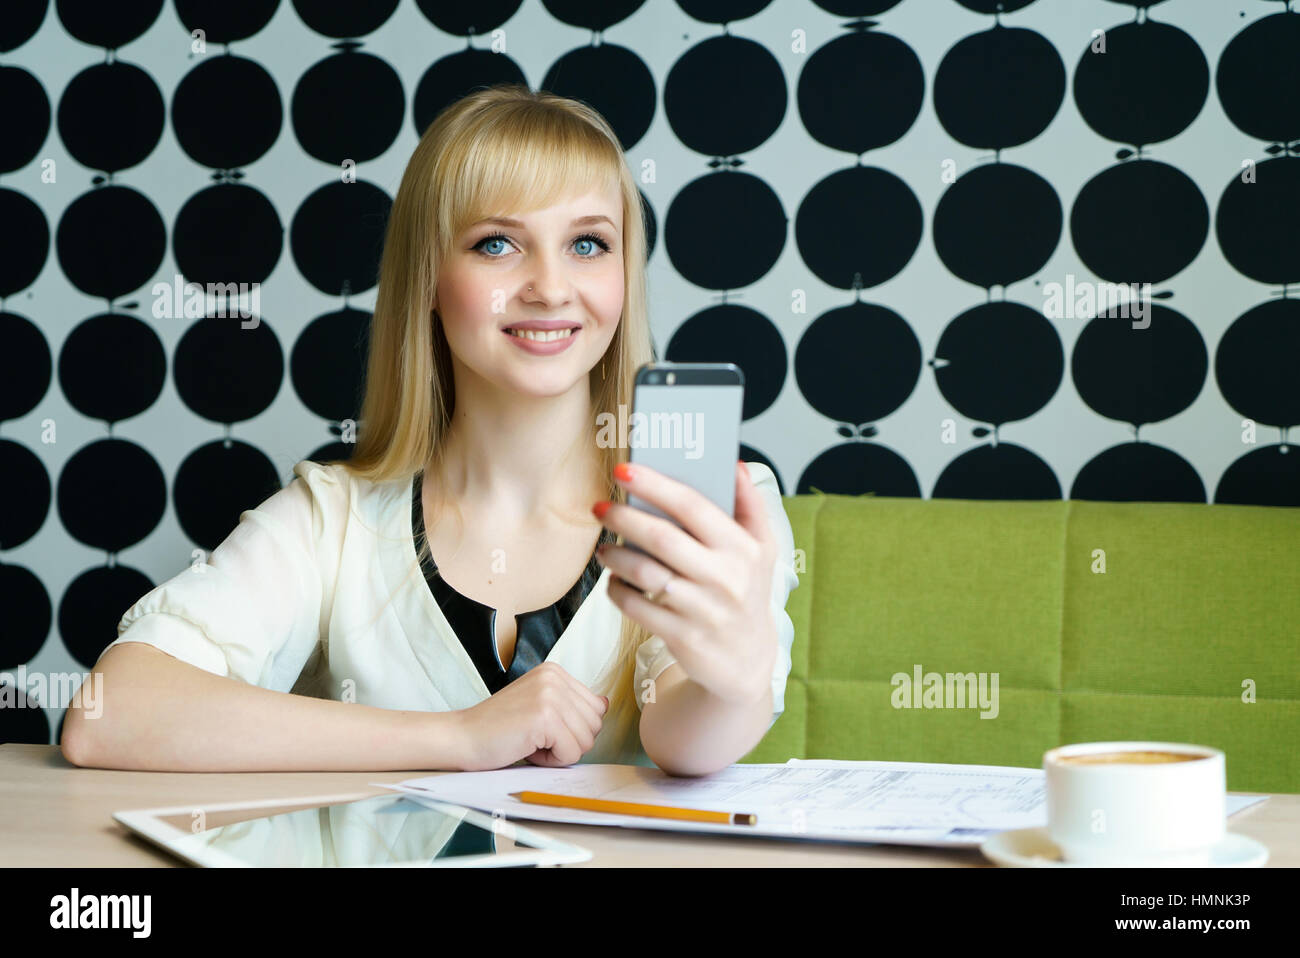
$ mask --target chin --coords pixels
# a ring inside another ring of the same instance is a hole
[[[520,375],[508,376],[504,386],[519,394],[540,398],[550,397],[562,395],[578,385],[588,383],[590,375],[589,371],[576,376],[556,371],[545,375]]]

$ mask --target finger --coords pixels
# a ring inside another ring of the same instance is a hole
[[[611,587],[615,585],[625,586],[633,592],[640,594],[658,592],[667,585],[671,597],[650,604],[652,608],[675,613],[683,619],[691,618],[693,612],[700,610],[707,599],[705,591],[700,585],[683,576],[674,574],[645,554],[623,547],[614,545],[605,547],[597,557],[600,562],[611,570]],[[652,629],[672,625],[668,619],[655,616],[656,621]]]
[[[660,635],[668,642],[668,636],[680,634],[687,623],[686,618],[668,607],[649,601],[641,591],[617,579],[611,579],[609,589],[610,599],[615,602],[626,615],[645,627],[653,634]]]
[[[587,703],[597,716],[603,716],[607,710],[608,703],[603,696],[598,696],[568,671],[555,662],[545,663],[552,668],[565,680],[567,685],[579,699]]]
[[[764,497],[756,486],[745,463],[737,460],[735,511],[735,521],[762,544],[774,548],[776,544]]]
[[[593,707],[586,698],[575,695],[570,699],[570,703],[581,722],[581,726],[574,731],[589,731],[593,740],[600,732],[602,725],[602,718],[603,710],[599,698],[597,702],[597,707]]]
[[[559,718],[556,730],[557,740],[552,746],[553,754],[565,764],[574,764],[594,743],[594,736],[577,703],[571,699],[556,706],[555,710]]]
[[[528,756],[526,760],[534,764],[549,767],[556,767],[559,763],[553,756],[550,749],[538,749]]]
[[[709,548],[720,548],[734,542],[737,533],[733,519],[702,493],[687,484],[671,478],[648,466],[625,464],[628,478],[614,477],[619,486],[656,507],[677,521],[685,532]]]
[[[565,708],[559,707],[546,714],[543,748],[548,751],[557,764],[567,765],[573,763],[583,753],[567,717]]]
[[[602,699],[595,696],[563,668],[551,663],[544,663],[543,667],[547,668],[559,681],[555,688],[558,693],[552,705],[561,722],[551,731],[560,738],[550,746],[559,759],[567,758],[576,748],[578,757],[589,749],[588,738],[593,742],[601,727],[601,716],[604,711]],[[566,737],[572,740],[566,747]]]
[[[696,662],[696,652],[694,646],[678,638],[686,633],[690,626],[689,620],[672,609],[646,599],[643,593],[628,585],[611,580],[610,587],[610,596],[627,616],[638,622],[662,639],[670,652],[689,673]]]
[[[656,516],[630,504],[612,503],[600,521],[621,537],[619,544],[634,546],[676,573],[697,580],[706,578],[712,564],[710,550],[691,535],[664,518]]]

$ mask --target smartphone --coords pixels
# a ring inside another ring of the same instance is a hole
[[[630,464],[642,464],[698,490],[729,516],[734,517],[734,497],[744,394],[744,373],[734,364],[651,362],[639,368],[635,381],[633,408],[628,435]],[[629,493],[628,504],[681,526],[678,521],[651,504]],[[629,540],[622,545],[644,552]]]

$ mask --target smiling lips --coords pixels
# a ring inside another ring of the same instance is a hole
[[[579,328],[565,325],[560,328],[548,329],[518,328],[504,328],[503,333],[516,345],[533,355],[552,355],[563,351],[569,347],[580,332]]]

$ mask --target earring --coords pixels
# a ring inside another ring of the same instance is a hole
[[[605,378],[605,365],[602,359],[601,368],[602,382]]]

